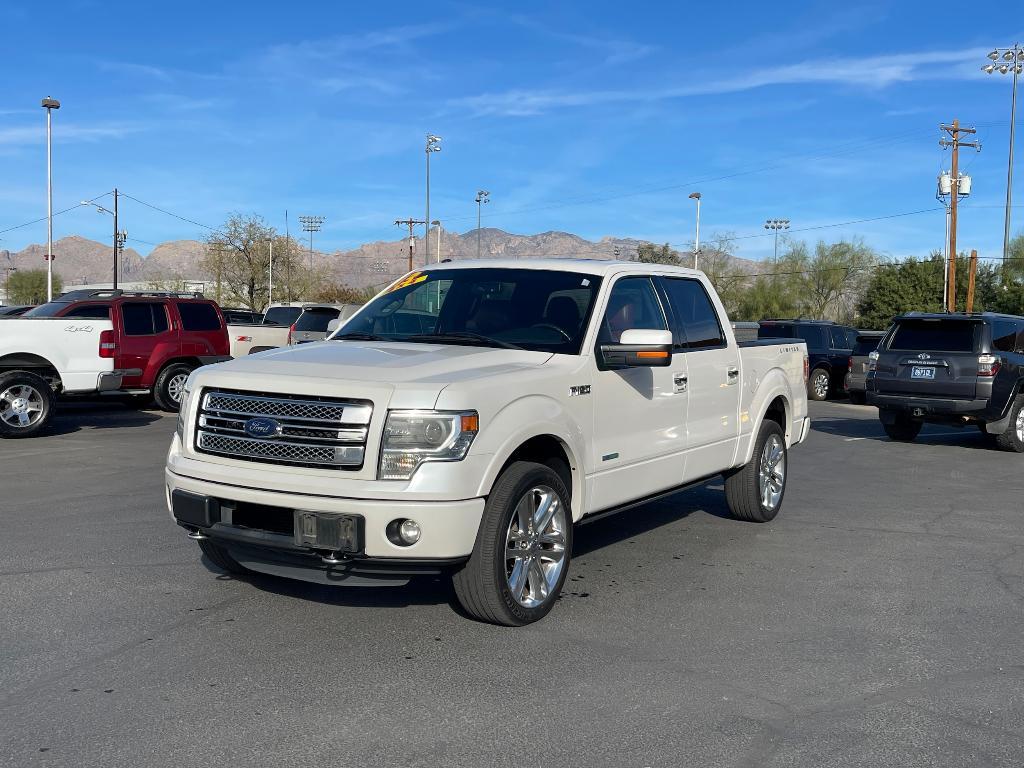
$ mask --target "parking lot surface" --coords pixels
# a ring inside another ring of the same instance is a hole
[[[720,481],[579,527],[566,593],[549,617],[524,629],[507,629],[476,623],[460,615],[444,582],[424,581],[402,588],[331,588],[261,577],[232,579],[200,560],[198,549],[168,517],[163,502],[163,461],[175,418],[112,404],[68,406],[44,438],[0,442],[0,764],[7,766],[192,766],[196,765],[477,766],[1019,766],[1024,758],[1024,569],[1021,498],[1024,457],[991,450],[977,430],[927,426],[915,445],[886,440],[873,409],[832,402],[810,404],[815,426],[807,442],[792,451],[784,510],[774,523],[759,525],[729,520]]]

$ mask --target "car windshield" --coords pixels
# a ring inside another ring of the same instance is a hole
[[[290,326],[299,317],[302,312],[302,307],[298,306],[280,306],[268,308],[263,320],[263,324],[268,325]]]
[[[24,314],[27,317],[51,317],[55,316],[61,311],[65,309],[69,306],[70,302],[65,302],[56,301],[45,303],[35,307]]]
[[[339,314],[339,310],[331,308],[318,308],[306,308],[293,326],[296,331],[321,332],[326,332],[330,321],[338,318]]]
[[[973,352],[976,347],[976,329],[981,326],[977,322],[965,320],[951,320],[941,319],[931,320],[907,319],[899,322],[888,344],[889,350],[952,352]]]
[[[337,340],[358,339],[495,346],[578,355],[602,278],[593,275],[564,271],[511,268],[456,268],[411,273],[375,299],[350,320],[333,338]]]

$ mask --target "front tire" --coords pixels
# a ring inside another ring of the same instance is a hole
[[[815,368],[811,373],[808,380],[808,397],[812,400],[819,401],[823,401],[827,399],[830,389],[831,382],[829,372],[823,368]]]
[[[185,363],[174,363],[164,368],[157,377],[153,391],[153,396],[160,409],[169,412],[178,412],[186,380],[195,367]]]
[[[1017,398],[1011,408],[1007,429],[1003,433],[996,436],[995,441],[997,447],[1001,450],[1020,453],[1024,451],[1024,398]]]
[[[892,423],[882,422],[883,428],[890,439],[901,442],[910,442],[914,441],[922,429],[923,421],[913,419],[905,414],[898,414]]]
[[[775,421],[765,420],[761,425],[750,461],[744,466],[726,477],[725,484],[727,504],[733,516],[741,520],[753,522],[768,522],[775,518],[781,508],[786,486],[788,458],[784,431]]]
[[[453,578],[456,595],[465,611],[478,620],[506,626],[520,626],[540,620],[551,610],[559,595],[565,580],[571,555],[573,527],[569,493],[558,473],[548,466],[531,462],[520,461],[512,464],[499,476],[486,503],[473,552],[468,562]]]
[[[35,436],[45,429],[52,417],[55,410],[55,396],[48,382],[38,375],[25,371],[15,371],[0,375],[0,438],[25,438]]]

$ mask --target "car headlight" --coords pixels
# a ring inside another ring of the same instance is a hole
[[[176,432],[183,444],[185,440],[185,425],[190,404],[190,395],[193,388],[193,374],[189,375],[184,386],[177,415]]]
[[[422,463],[434,461],[460,461],[465,457],[479,429],[479,417],[476,411],[455,412],[394,410],[389,412],[385,426],[378,477],[383,480],[408,480]]]

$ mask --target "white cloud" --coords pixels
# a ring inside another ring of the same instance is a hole
[[[142,126],[135,124],[106,124],[87,126],[70,123],[59,123],[55,120],[53,131],[54,141],[67,142],[92,142],[107,139],[116,139],[143,130]],[[20,126],[0,128],[0,147],[40,144],[45,143],[46,133],[41,124],[37,126]]]

